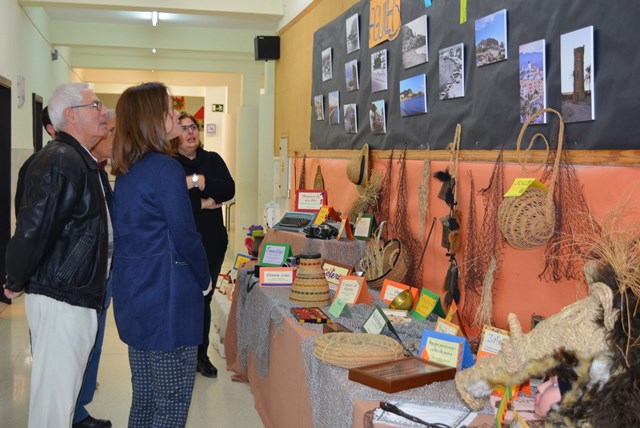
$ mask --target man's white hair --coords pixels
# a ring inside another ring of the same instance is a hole
[[[86,83],[67,83],[61,85],[56,88],[50,98],[48,105],[49,116],[56,131],[64,130],[66,126],[64,115],[65,108],[82,104],[83,90],[89,90],[90,86]]]

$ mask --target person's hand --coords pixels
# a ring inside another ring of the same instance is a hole
[[[16,292],[10,290],[6,288],[6,284],[3,285],[4,293],[5,297],[9,299],[13,299],[18,297],[22,295],[24,292],[24,290],[23,290]]]
[[[202,209],[214,209],[221,208],[222,204],[221,203],[217,203],[213,198],[209,198],[205,199],[201,199],[201,205]]]

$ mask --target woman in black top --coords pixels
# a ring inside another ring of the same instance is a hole
[[[199,125],[195,118],[186,112],[181,112],[179,120],[184,132],[171,142],[177,159],[185,171],[188,190],[197,229],[201,235],[207,256],[211,277],[215,285],[221,269],[228,243],[227,231],[223,222],[222,209],[222,203],[231,200],[235,195],[235,183],[222,157],[216,153],[203,150],[199,135]],[[210,305],[213,295],[213,291],[205,297],[205,305],[203,343],[198,347],[197,371],[207,377],[217,377],[217,370],[210,361],[207,353],[211,320],[211,310]]]

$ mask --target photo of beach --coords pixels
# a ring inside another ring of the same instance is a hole
[[[402,117],[427,113],[426,78],[426,74],[420,74],[413,77],[400,81],[400,112]]]

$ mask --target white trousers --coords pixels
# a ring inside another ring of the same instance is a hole
[[[75,405],[81,386],[85,369],[96,337],[97,327],[97,310],[74,306],[41,295],[25,294],[25,306],[31,335],[32,361],[30,402],[29,409],[29,428],[57,427],[62,428],[72,426]]]

